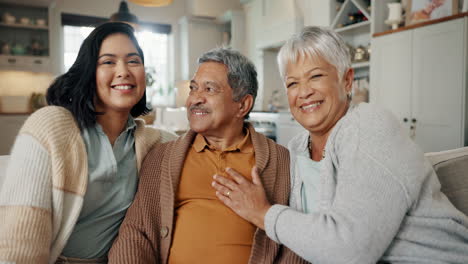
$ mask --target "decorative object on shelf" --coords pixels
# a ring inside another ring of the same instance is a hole
[[[110,20],[110,21],[115,22],[119,21],[120,22],[124,22],[129,24],[135,28],[136,29],[139,22],[137,17],[133,14],[132,13],[131,14],[126,1],[121,1],[119,7],[118,12],[115,13],[111,15]]]
[[[408,25],[428,21],[434,19],[442,18],[448,16],[453,15],[458,13],[458,0],[408,0],[407,7],[406,25]]]
[[[44,50],[43,46],[39,40],[34,38],[33,38],[29,47],[28,48],[28,53],[31,55],[35,56],[39,56],[43,55]]]
[[[31,21],[28,17],[21,17],[19,21],[20,21],[20,24],[25,25],[29,25]]]
[[[8,42],[4,42],[1,46],[1,54],[7,55],[11,54],[11,47],[9,43]]]
[[[174,1],[172,0],[130,0],[130,2],[143,6],[152,7],[160,7],[169,5]]]
[[[31,97],[30,98],[30,108],[33,112],[47,105],[46,98],[44,94],[38,93],[32,93]]]
[[[4,23],[9,24],[14,24],[16,21],[16,17],[7,12],[3,14],[2,18]]]
[[[387,5],[389,10],[389,14],[388,19],[384,23],[391,26],[393,30],[397,29],[400,24],[403,20],[402,15],[402,4],[400,3],[388,3]]]
[[[464,0],[463,3],[462,12],[467,12],[468,10],[468,0]]]
[[[11,49],[11,53],[14,55],[22,55],[26,54],[26,50],[24,46],[22,44],[18,43],[17,43],[13,45]]]
[[[366,61],[368,60],[367,53],[367,49],[362,46],[358,46],[354,51],[354,56],[352,61],[355,62],[361,62]]]
[[[348,20],[346,23],[337,25],[338,28],[347,26],[365,21],[367,21],[368,20],[366,16],[360,10],[358,11],[353,13],[349,13],[348,16]]]
[[[41,26],[46,26],[46,20],[44,19],[37,19],[36,21],[36,25]]]

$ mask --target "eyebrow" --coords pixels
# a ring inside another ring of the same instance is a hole
[[[101,55],[97,58],[99,59],[106,56],[113,57],[117,57],[117,55],[108,53],[106,53]],[[128,53],[126,56],[126,57],[137,56],[141,58],[140,54],[134,52],[132,53]]]
[[[323,69],[320,67],[316,67],[314,68],[313,68],[306,72],[305,74],[309,74],[313,71],[319,69]],[[290,76],[286,76],[286,80],[291,79],[289,78],[293,79],[297,79],[296,77]]]

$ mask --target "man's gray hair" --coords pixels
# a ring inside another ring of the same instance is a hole
[[[345,73],[351,66],[351,61],[349,49],[344,41],[337,33],[330,29],[322,27],[312,26],[303,28],[301,32],[292,36],[281,48],[278,54],[277,59],[279,70],[284,83],[286,79],[286,68],[288,63],[296,63],[301,58],[307,57],[314,58],[322,58],[335,67],[338,73],[339,79],[343,78]]]
[[[228,82],[233,91],[233,98],[236,102],[240,100],[248,94],[252,95],[254,103],[256,98],[258,88],[257,73],[254,65],[250,60],[239,52],[228,48],[215,48],[201,55],[198,59],[198,65],[207,62],[216,62],[224,64],[228,70],[228,77],[227,75]],[[246,116],[247,119],[248,114]]]

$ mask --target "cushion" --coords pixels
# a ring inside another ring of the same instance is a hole
[[[446,151],[429,153],[425,154],[432,164],[438,176],[442,187],[441,190],[445,194],[455,207],[461,211],[466,215],[468,215],[468,147],[465,147]]]
[[[0,155],[0,188],[1,190],[2,183],[5,177],[7,165],[8,165],[9,156],[5,155]]]

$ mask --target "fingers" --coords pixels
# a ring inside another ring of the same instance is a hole
[[[231,190],[233,190],[237,189],[237,183],[225,177],[215,174],[213,177],[213,178],[218,184],[227,188]],[[213,183],[215,183],[214,181]],[[214,188],[214,185],[213,186]]]
[[[223,196],[228,197],[232,194],[232,189],[229,188],[215,181],[213,181],[212,184],[213,188],[215,188],[218,194],[219,193],[223,195]]]
[[[223,195],[224,194],[218,191],[216,191],[216,195],[218,198],[220,200],[226,205],[231,208],[232,208],[232,201],[227,196]]]
[[[260,177],[258,173],[258,168],[255,166],[254,166],[251,171],[252,178],[252,182],[256,185],[258,185],[262,186],[262,183]]]
[[[234,179],[236,183],[241,184],[245,183],[247,181],[243,176],[233,169],[231,168],[226,168],[226,172]]]

